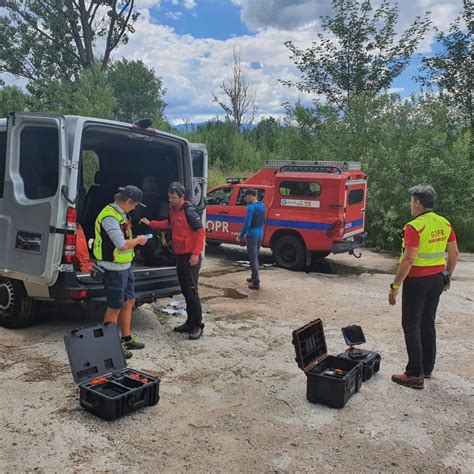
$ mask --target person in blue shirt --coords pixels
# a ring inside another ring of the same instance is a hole
[[[240,233],[237,237],[237,242],[242,242],[245,238],[246,242],[251,272],[251,277],[247,279],[249,289],[260,290],[259,265],[259,254],[263,237],[263,228],[265,220],[265,207],[263,203],[258,201],[256,189],[247,189],[244,194],[244,198],[247,204],[247,209],[246,216],[243,227]]]

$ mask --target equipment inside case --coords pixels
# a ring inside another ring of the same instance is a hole
[[[376,373],[380,370],[381,356],[376,352],[369,351],[354,347],[354,346],[364,344],[366,340],[361,326],[355,325],[343,327],[341,330],[345,341],[349,348],[343,353],[338,356],[350,360],[355,360],[361,362],[363,365],[363,374],[362,381],[364,382],[368,380]]]
[[[127,367],[122,348],[117,326],[113,324],[100,324],[96,326],[72,330],[64,339],[73,377],[80,390],[80,404],[89,411],[102,418],[112,420],[145,406],[154,405],[159,402],[159,379],[148,374]]]
[[[362,366],[359,362],[333,356],[327,354],[327,347],[322,322],[319,318],[292,332],[298,366],[304,371],[307,377],[307,400],[313,403],[319,403],[336,408],[342,408],[353,394],[359,391],[362,379]]]

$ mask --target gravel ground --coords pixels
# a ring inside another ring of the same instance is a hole
[[[134,353],[129,366],[161,376],[160,403],[113,422],[104,422],[79,407],[78,391],[71,378],[62,336],[75,327],[99,322],[101,313],[65,308],[45,312],[34,327],[13,331],[0,328],[1,410],[0,451],[2,472],[126,472],[428,472],[474,472],[473,373],[474,255],[462,255],[450,292],[443,295],[438,312],[438,361],[433,377],[421,392],[392,384],[390,376],[403,370],[406,357],[400,322],[400,305],[389,307],[386,293],[397,262],[393,256],[365,251],[360,261],[348,256],[332,256],[305,272],[295,273],[268,266],[262,273],[262,290],[256,293],[246,288],[247,269],[234,264],[246,258],[241,248],[226,246],[209,250],[201,276],[201,293],[207,313],[205,337],[194,343],[171,330],[181,319],[161,313],[158,304],[140,308],[134,315],[134,331],[147,347]],[[342,411],[308,403],[305,398],[306,378],[295,362],[290,332],[317,317],[323,320],[329,353],[335,355],[344,349],[340,328],[348,324],[361,324],[368,338],[368,350],[375,344],[382,357],[381,372],[364,384]],[[265,252],[265,262],[271,262],[270,255]]]

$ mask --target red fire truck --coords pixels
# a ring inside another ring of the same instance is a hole
[[[263,246],[272,249],[275,261],[281,267],[293,270],[300,270],[311,263],[312,258],[322,258],[332,253],[348,252],[354,255],[354,249],[364,245],[364,237],[367,179],[359,162],[287,161],[267,161],[265,167],[248,179],[234,178],[227,179],[227,184],[214,187],[208,191],[206,220],[207,239],[208,245],[218,245],[222,243],[236,243],[236,238],[242,227],[246,212],[244,193],[247,188],[257,189],[259,199],[265,204],[266,212]]]

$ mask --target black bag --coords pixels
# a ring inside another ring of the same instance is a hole
[[[104,278],[106,270],[97,265],[94,265],[90,272],[90,275],[93,280],[98,282],[102,282]]]

